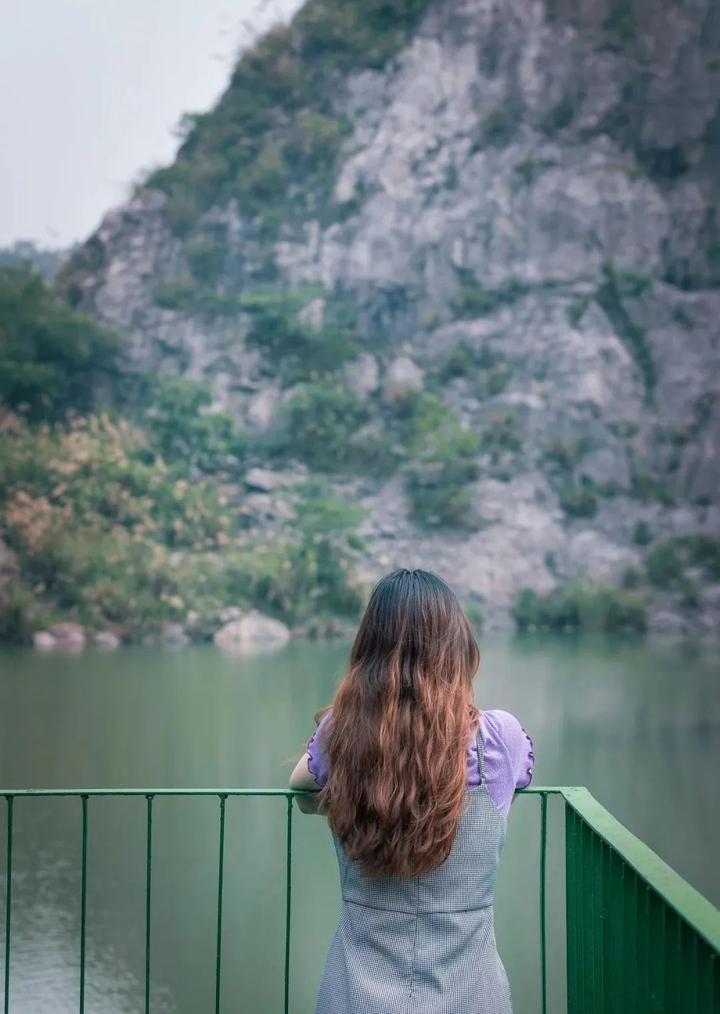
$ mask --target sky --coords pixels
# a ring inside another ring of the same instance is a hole
[[[272,23],[289,18],[301,0],[0,0],[0,247],[28,238],[45,247],[61,248],[88,237],[108,209],[123,201],[143,170],[172,161],[179,140],[173,133],[182,113],[207,110],[223,90],[239,50]]]

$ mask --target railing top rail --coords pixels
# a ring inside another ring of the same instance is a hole
[[[592,830],[602,839],[683,919],[716,950],[720,953],[720,910],[684,879],[653,851],[622,824],[583,787],[564,787],[560,791],[565,800]]]
[[[32,796],[49,797],[72,797],[135,796],[139,797],[156,796],[269,796],[290,797],[308,794],[308,790],[261,788],[236,788],[222,787],[206,788],[202,787],[192,788],[144,788],[140,787],[126,788],[0,788],[0,797],[28,797]],[[532,786],[518,791],[524,794],[563,794],[571,788],[559,786]]]

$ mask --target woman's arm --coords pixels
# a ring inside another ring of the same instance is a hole
[[[292,772],[289,781],[289,788],[309,793],[305,795],[294,797],[302,813],[317,813],[317,795],[319,788],[308,766],[309,754],[307,750],[300,758]]]

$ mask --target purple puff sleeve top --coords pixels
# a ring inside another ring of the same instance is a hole
[[[527,787],[531,782],[534,762],[533,741],[516,717],[507,711],[496,709],[481,712],[480,735],[482,740],[484,757],[484,780],[491,798],[498,809],[507,815],[515,790]],[[308,768],[319,788],[325,784],[329,771],[327,759],[323,750],[321,731],[332,714],[328,710],[307,742]],[[469,736],[467,755],[467,786],[476,786],[480,784],[480,775],[477,748],[474,736]]]

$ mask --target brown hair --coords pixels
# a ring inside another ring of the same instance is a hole
[[[418,876],[442,865],[450,852],[463,807],[466,785],[466,754],[470,735],[478,730],[480,713],[474,704],[472,682],[480,660],[476,639],[454,593],[442,579],[428,571],[399,569],[381,579],[372,592],[351,651],[348,670],[337,688],[330,717],[320,732],[329,765],[329,778],[319,794],[318,805],[351,860],[358,860],[369,879],[385,875]],[[328,708],[315,715],[318,721]]]

